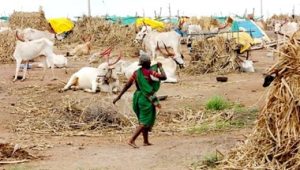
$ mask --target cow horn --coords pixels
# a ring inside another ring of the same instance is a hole
[[[118,62],[119,62],[122,57],[122,53],[120,51],[120,54],[118,58],[117,58],[115,62],[107,64],[110,66],[114,65]]]
[[[101,56],[110,55],[111,52],[113,47],[110,47],[106,49],[102,52],[100,52],[100,54]]]
[[[24,42],[26,41],[19,36],[18,31],[16,31],[16,38],[20,41]]]

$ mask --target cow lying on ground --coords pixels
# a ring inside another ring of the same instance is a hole
[[[53,57],[53,63],[55,68],[62,68],[64,69],[66,74],[67,74],[68,59],[63,55],[58,55],[54,54]],[[44,63],[42,62],[38,62],[36,67],[41,68],[45,67],[44,66]],[[51,65],[50,64],[48,61],[49,60],[46,60],[46,64],[47,68],[50,68]]]
[[[166,74],[167,78],[164,82],[167,83],[176,83],[178,82],[176,74],[177,65],[173,58],[158,57],[153,61],[151,61],[152,66],[158,62],[162,63],[162,66]],[[117,74],[125,75],[125,76],[128,80],[132,74],[141,66],[138,65],[138,61],[134,62],[130,62],[122,60],[119,61],[119,62],[115,64],[115,70]],[[144,52],[142,51],[140,51],[140,54]],[[153,78],[153,79],[157,81],[157,79]]]
[[[101,64],[98,68],[88,67],[81,68],[80,70],[72,75],[68,82],[60,92],[67,91],[65,90],[71,89],[75,90],[82,89],[87,92],[94,93],[98,90],[102,92],[107,92],[111,93],[111,92],[115,93],[119,91],[119,80],[117,75],[114,69],[114,65],[120,60],[121,56],[121,54],[118,59],[113,63],[109,63],[108,59],[107,62]]]
[[[82,38],[82,39],[84,42],[84,44],[80,44],[75,47],[74,49],[69,52],[67,52],[67,56],[76,56],[89,55],[91,51],[91,42],[92,38],[90,37],[88,38]]]

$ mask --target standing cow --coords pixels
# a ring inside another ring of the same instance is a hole
[[[182,68],[185,64],[180,51],[180,42],[181,36],[177,33],[175,31],[163,32],[157,32],[152,30],[151,27],[147,26],[143,26],[140,32],[137,33],[135,40],[135,42],[142,41],[143,47],[144,47],[146,52],[149,52],[152,56],[152,60],[154,60],[155,59],[157,55],[156,54],[157,50],[162,51],[159,49],[165,48],[165,49],[169,48],[173,49],[174,53],[175,54],[170,54],[174,55],[174,59]]]

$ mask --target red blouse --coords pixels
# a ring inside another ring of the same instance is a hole
[[[161,77],[161,73],[160,75],[159,73],[149,69],[142,68],[142,72],[147,81],[151,83],[152,81],[151,77],[149,76],[152,75],[154,77],[159,78]],[[133,82],[132,83],[136,80],[137,76],[137,71],[135,71],[129,80],[129,82]]]

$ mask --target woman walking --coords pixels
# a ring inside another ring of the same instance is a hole
[[[131,147],[138,148],[135,141],[142,132],[144,141],[144,146],[152,145],[148,139],[148,133],[151,129],[154,124],[156,116],[156,109],[160,107],[159,101],[157,97],[156,98],[156,93],[159,89],[160,85],[160,81],[152,81],[151,76],[158,78],[160,80],[166,80],[166,75],[162,67],[162,64],[158,62],[157,64],[151,67],[151,63],[150,56],[145,53],[141,53],[139,59],[139,65],[142,67],[135,71],[118,96],[113,100],[114,105],[121,97],[132,85],[135,82],[137,88],[133,96],[133,109],[137,116],[139,123],[139,125],[131,138],[128,143]],[[158,72],[159,69],[160,75]]]

